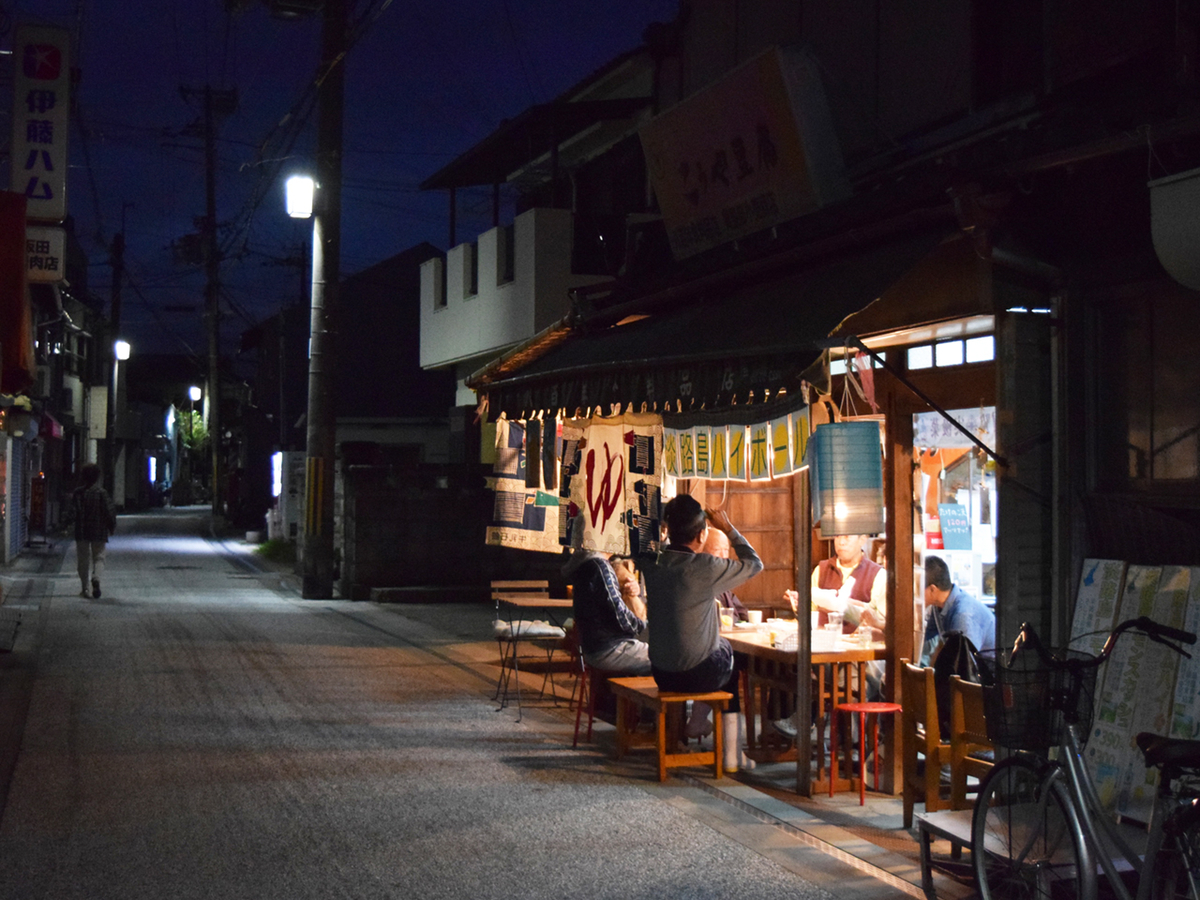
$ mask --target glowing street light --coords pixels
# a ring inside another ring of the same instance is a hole
[[[316,185],[314,180],[310,176],[302,175],[294,175],[288,178],[285,187],[285,199],[286,211],[289,217],[306,219],[312,217],[313,213]]]

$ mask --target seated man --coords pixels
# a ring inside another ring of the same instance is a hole
[[[836,535],[833,540],[835,554],[832,558],[821,561],[812,573],[811,590],[813,603],[817,608],[843,614],[844,630],[854,631],[863,621],[875,631],[881,632],[886,621],[886,576],[884,568],[866,557],[863,550],[870,538],[866,535]]]
[[[921,665],[927,665],[948,633],[957,632],[964,634],[980,653],[988,654],[995,651],[996,624],[994,612],[979,600],[952,583],[948,566],[942,558],[928,555],[925,560],[925,601],[928,608]]]
[[[663,691],[712,691],[730,689],[733,695],[724,723],[727,736],[724,766],[731,772],[746,763],[741,753],[739,693],[737,683],[730,684],[734,674],[734,660],[731,645],[720,635],[716,596],[739,585],[760,572],[764,565],[753,548],[734,527],[724,511],[705,511],[694,497],[682,493],[664,506],[663,515],[670,540],[668,548],[655,555],[647,557],[643,565],[649,615],[654,625],[650,632],[650,651],[653,677]],[[711,526],[725,532],[738,559],[721,559],[702,552]]]
[[[884,567],[866,557],[864,550],[870,540],[868,534],[834,535],[834,556],[821,561],[813,570],[811,578],[812,607],[843,616],[843,632],[854,632],[861,624],[871,628],[873,641],[883,640],[887,611],[887,581]],[[866,666],[867,698],[872,701],[882,699],[885,665],[875,660]],[[773,728],[788,737],[795,737],[798,721],[794,713],[791,718],[772,721]],[[786,589],[784,595],[798,616],[798,592]]]
[[[573,587],[573,616],[583,658],[586,664],[603,671],[628,675],[649,675],[651,671],[648,648],[645,642],[646,622],[631,611],[622,596],[622,588],[608,554],[589,551],[576,551],[562,571]]]

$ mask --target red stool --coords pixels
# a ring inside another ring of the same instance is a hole
[[[831,725],[831,765],[829,795],[833,797],[837,774],[837,746],[838,724],[837,713],[842,712],[859,715],[859,753],[860,805],[865,805],[865,774],[866,770],[865,743],[865,734],[866,716],[874,714],[874,767],[875,789],[879,790],[878,727],[878,715],[895,714],[902,711],[901,704],[886,702],[849,702],[835,705]]]

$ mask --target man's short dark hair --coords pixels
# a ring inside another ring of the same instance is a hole
[[[950,591],[953,585],[948,567],[942,558],[935,556],[926,556],[925,561],[925,580],[926,586],[932,586],[944,591]]]
[[[706,525],[706,516],[703,508],[695,498],[688,494],[680,494],[666,504],[663,515],[668,531],[670,543],[677,546],[687,545],[695,541],[703,531]]]
[[[88,463],[81,467],[80,472],[81,479],[83,486],[90,487],[98,482],[101,474],[101,469],[96,463]]]

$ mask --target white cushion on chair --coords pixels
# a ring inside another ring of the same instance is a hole
[[[493,627],[494,637],[499,640],[515,638],[563,638],[567,635],[563,628],[542,620],[518,620],[511,623],[498,619],[493,621]]]

